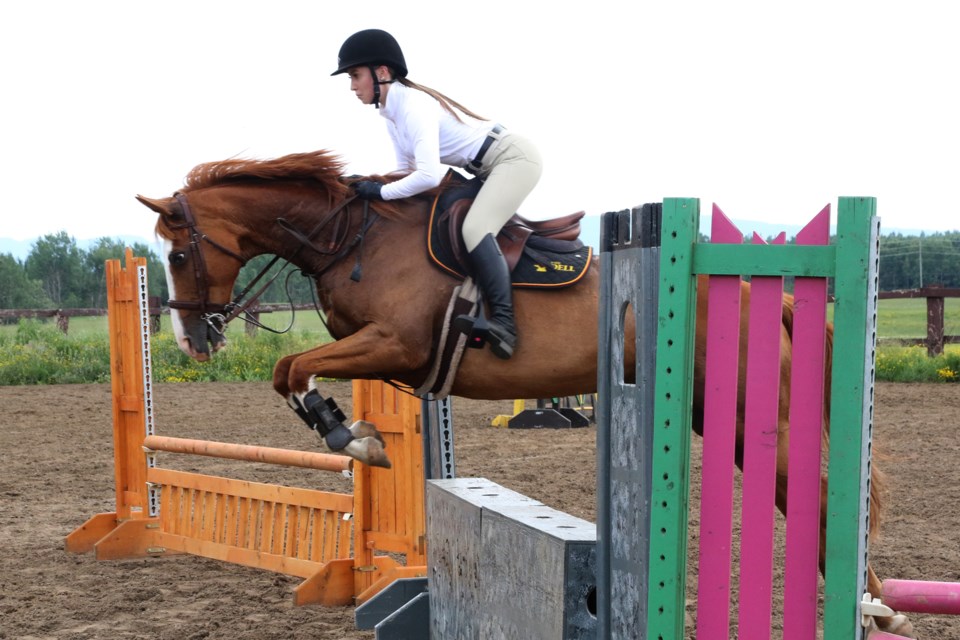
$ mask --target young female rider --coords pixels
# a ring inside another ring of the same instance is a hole
[[[469,256],[469,268],[489,308],[488,327],[476,326],[471,318],[462,315],[455,320],[455,327],[469,335],[483,334],[493,353],[503,359],[511,358],[517,341],[509,270],[495,239],[499,230],[514,213],[539,180],[542,168],[538,150],[526,139],[489,122],[444,95],[407,79],[407,67],[399,44],[389,33],[374,28],[352,34],[339,50],[338,67],[332,75],[347,73],[351,80],[351,89],[364,104],[373,104],[387,121],[388,131],[393,142],[399,170],[409,174],[389,185],[367,180],[356,183],[355,188],[360,198],[389,200],[411,196],[438,186],[444,174],[443,164],[463,168],[480,177],[484,183],[464,221],[462,233]]]

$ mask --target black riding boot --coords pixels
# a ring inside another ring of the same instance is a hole
[[[481,291],[489,311],[489,319],[484,323],[482,316],[476,319],[466,315],[460,315],[454,321],[454,327],[477,341],[481,347],[484,340],[488,343],[493,354],[502,359],[508,359],[512,356],[517,339],[512,298],[512,286],[508,266],[493,235],[487,234],[468,256],[470,271]]]

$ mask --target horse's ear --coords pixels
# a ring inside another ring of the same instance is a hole
[[[176,212],[172,205],[175,199],[171,197],[160,199],[151,199],[137,194],[136,199],[143,204],[160,215],[165,215],[170,216],[175,215]]]

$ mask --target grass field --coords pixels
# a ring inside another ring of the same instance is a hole
[[[107,318],[82,317],[71,320],[69,335],[62,334],[52,322],[25,320],[18,324],[3,327],[0,331],[0,385],[106,382],[110,376],[109,340]],[[329,337],[317,315],[298,314],[295,326],[287,333],[280,335],[261,330],[252,338],[245,334],[242,322],[235,323],[230,330],[230,347],[208,362],[199,364],[177,348],[168,315],[161,319],[161,331],[150,338],[154,380],[165,382],[210,381],[262,381],[271,379],[274,365],[278,359],[288,354],[302,352],[329,341]],[[289,314],[265,314],[263,321],[269,326],[285,328],[289,322]]]
[[[920,339],[926,337],[926,301],[921,299],[880,300],[878,315],[878,337],[882,339],[887,338]],[[78,317],[70,319],[70,335],[85,337],[99,334],[106,335],[107,325],[107,317]],[[316,312],[301,311],[296,313],[294,330],[299,333],[316,333],[319,337],[327,334]],[[960,300],[947,299],[945,306],[945,334],[950,335],[960,335]],[[276,329],[285,329],[290,320],[290,314],[286,312],[276,312],[262,315],[262,322]],[[17,325],[0,325],[0,333],[15,333]],[[162,331],[169,331],[169,315],[162,316]],[[238,321],[231,326],[231,332],[238,333],[242,330],[242,324]],[[828,309],[828,317],[832,319],[832,305]]]
[[[71,318],[69,322],[69,335],[83,338],[101,335],[106,339],[108,324],[107,316],[100,317],[79,317]],[[295,314],[295,323],[292,331],[299,333],[303,332],[326,337],[327,332],[316,312],[300,311]],[[289,311],[261,314],[261,322],[267,326],[279,330],[285,329],[289,323],[291,317]],[[230,324],[230,335],[238,334],[244,331],[243,321],[237,320]],[[12,335],[16,333],[17,324],[0,325],[0,335]],[[169,315],[162,315],[161,320],[161,332],[167,332],[171,331]],[[53,324],[53,320],[44,320],[45,323]]]
[[[878,338],[926,338],[926,299],[892,299],[894,300],[880,300],[878,312]],[[944,327],[946,335],[960,335],[960,300],[954,299],[945,299]]]
[[[71,319],[69,335],[61,334],[51,322],[25,321],[18,325],[0,325],[0,385],[102,382],[109,380],[109,361],[107,317],[79,317]],[[283,336],[260,330],[254,338],[245,335],[243,322],[235,322],[230,329],[230,347],[207,363],[198,363],[181,352],[175,343],[168,315],[161,318],[161,332],[150,339],[155,379],[163,382],[269,380],[276,361],[285,355],[310,349],[330,339],[317,313],[300,312],[296,316],[293,328]],[[928,358],[924,346],[904,346],[887,340],[916,340],[926,337],[926,313],[925,300],[881,300],[878,316],[879,343],[875,371],[877,380],[908,382],[960,382],[960,344],[949,344],[944,354],[936,358]],[[945,329],[948,335],[960,334],[960,306],[947,303]],[[278,330],[286,329],[291,319],[288,312],[263,314],[261,321]]]

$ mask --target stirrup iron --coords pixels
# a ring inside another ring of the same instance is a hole
[[[510,343],[508,339],[498,334],[481,310],[475,318],[465,314],[458,316],[453,323],[454,328],[467,336],[466,345],[471,348],[482,348],[486,345],[490,346],[491,351],[497,358],[508,359],[513,355],[514,345]]]
[[[470,348],[481,349],[486,345],[490,336],[490,326],[482,310],[475,317],[464,314],[456,317],[453,322],[454,328],[464,334],[467,338],[466,346]]]

